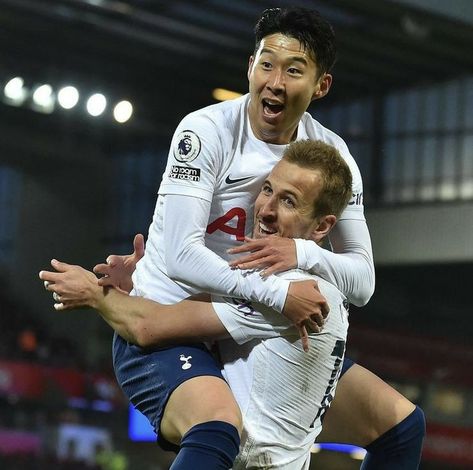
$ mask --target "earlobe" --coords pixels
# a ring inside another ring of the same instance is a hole
[[[335,215],[327,215],[320,218],[320,219],[317,225],[314,229],[312,233],[311,239],[317,243],[321,242],[324,237],[326,237],[335,224],[337,219]]]
[[[322,98],[329,92],[332,82],[332,75],[328,74],[324,74],[319,80],[319,82],[316,90],[313,95],[313,100]]]

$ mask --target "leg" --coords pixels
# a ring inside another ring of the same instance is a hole
[[[220,367],[205,346],[196,344],[147,351],[128,343],[115,334],[113,348],[115,373],[119,383],[133,405],[146,416],[155,429],[158,436],[158,444],[165,449],[177,451],[178,457],[171,468],[183,470],[226,469],[231,468],[239,448],[241,421],[240,411],[228,387],[221,374]]]
[[[180,445],[180,450],[171,468],[185,470],[227,469],[231,467],[239,449],[239,437],[242,427],[242,419],[240,410],[227,384],[220,378],[208,376],[200,376],[187,381],[182,384],[172,393],[166,406],[161,425],[161,435],[167,440]]]
[[[354,444],[366,448],[368,452],[362,468],[366,470],[373,469],[382,470],[402,468],[404,470],[417,469],[422,448],[422,442],[425,431],[425,424],[422,411],[386,383],[366,369],[354,363],[340,379],[334,400],[330,409],[326,414],[322,431],[317,440],[321,442],[342,442]]]
[[[170,442],[179,445],[182,436],[194,426],[209,421],[220,421],[225,422],[233,426],[241,433],[242,427],[242,419],[240,410],[227,383],[220,378],[208,376],[200,376],[189,380],[180,385],[171,395],[165,409],[160,428],[162,435]]]

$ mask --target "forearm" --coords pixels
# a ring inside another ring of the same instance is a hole
[[[147,299],[123,294],[113,289],[108,289],[96,298],[95,308],[106,322],[125,340],[144,348],[159,347],[187,342],[200,342],[228,337],[227,331],[213,310],[209,296],[204,295],[197,298],[184,300],[174,305],[163,305]]]
[[[287,281],[271,276],[267,279],[263,280],[259,274],[239,271],[231,269],[226,261],[210,250],[204,244],[203,234],[208,220],[210,203],[187,196],[170,195],[165,197],[164,206],[164,237],[166,266],[168,275],[174,279],[192,285],[200,291],[220,295],[228,295],[262,303],[280,312],[284,306],[289,285]],[[179,239],[174,235],[179,232]],[[176,207],[181,208],[177,212]]]

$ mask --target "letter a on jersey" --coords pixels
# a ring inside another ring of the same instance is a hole
[[[207,233],[211,234],[215,232],[216,230],[220,230],[228,234],[235,236],[238,241],[244,241],[245,235],[246,213],[244,209],[237,207],[231,209],[225,214],[214,221],[208,225],[207,229]],[[236,226],[227,225],[228,222],[235,218],[236,216]]]

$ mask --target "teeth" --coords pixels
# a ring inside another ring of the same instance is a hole
[[[272,234],[277,232],[275,231],[277,230],[273,230],[268,227],[262,223],[261,222],[259,223],[260,229],[261,230]]]
[[[267,99],[264,100],[267,104],[272,105],[278,106],[278,105],[282,106],[282,103],[278,102],[279,101],[274,101]]]

